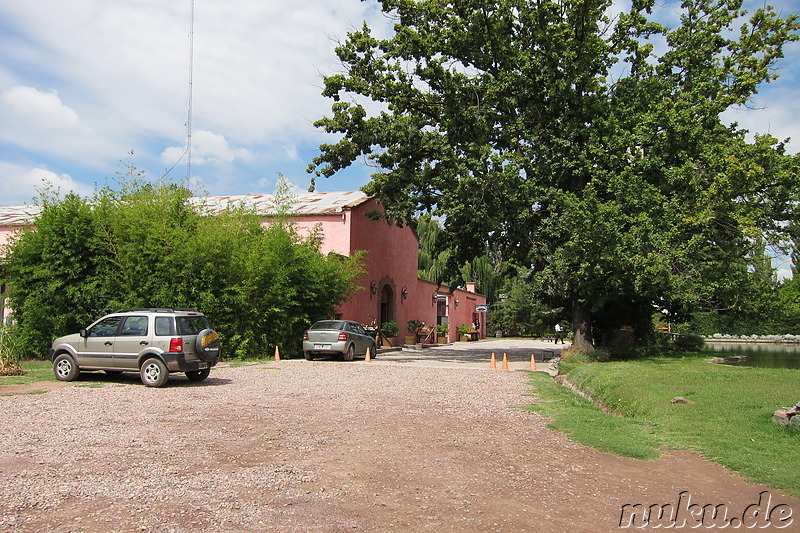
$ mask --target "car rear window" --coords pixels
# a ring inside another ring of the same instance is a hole
[[[205,317],[201,316],[182,316],[176,318],[179,335],[195,335],[204,329],[209,328]]]
[[[312,326],[311,330],[341,330],[344,323],[339,321],[319,321]]]

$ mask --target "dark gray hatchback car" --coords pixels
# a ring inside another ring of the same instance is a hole
[[[202,381],[208,377],[210,370],[219,360],[219,335],[209,326],[206,316],[194,309],[146,308],[142,309],[122,309],[101,318],[77,333],[58,338],[52,344],[49,355],[57,379],[67,381],[75,380],[81,371],[103,370],[109,373],[138,372],[144,385],[160,388],[167,383],[170,372],[183,372],[192,381]]]

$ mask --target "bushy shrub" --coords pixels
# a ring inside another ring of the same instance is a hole
[[[399,333],[399,327],[396,321],[391,320],[384,322],[381,326],[381,330],[386,337],[396,337]]]
[[[704,339],[702,336],[695,334],[686,334],[684,335],[680,335],[675,337],[674,343],[678,348],[686,350],[700,350],[704,345]]]
[[[25,374],[19,364],[19,344],[17,340],[13,335],[11,327],[0,324],[0,375],[4,376],[19,375]]]

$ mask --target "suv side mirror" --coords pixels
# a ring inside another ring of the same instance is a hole
[[[87,329],[83,328],[79,330],[79,333],[80,337],[84,338],[88,337],[88,333]]]

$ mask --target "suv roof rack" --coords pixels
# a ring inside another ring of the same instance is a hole
[[[165,313],[174,312],[192,312],[199,313],[198,309],[192,308],[124,308],[114,311],[115,313],[138,312],[167,312]]]

